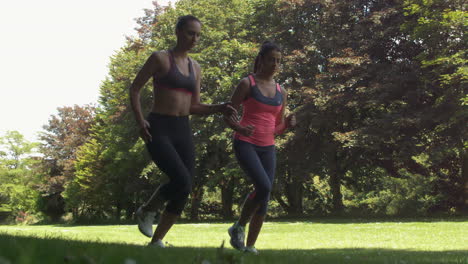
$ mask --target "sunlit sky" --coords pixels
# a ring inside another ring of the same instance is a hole
[[[52,114],[56,114],[56,107],[88,104],[97,102],[100,84],[106,78],[110,56],[125,44],[125,36],[135,35],[134,29],[137,25],[134,19],[144,15],[143,8],[152,8],[152,0],[82,0],[78,1],[64,0],[18,0],[16,1],[2,1],[0,7],[0,137],[8,130],[16,130],[23,134],[29,141],[37,141],[36,135]],[[164,6],[176,1],[158,0],[159,4]]]

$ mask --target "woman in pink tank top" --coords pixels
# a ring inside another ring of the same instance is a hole
[[[243,109],[243,114],[240,122],[235,122],[226,116],[225,120],[235,132],[233,146],[236,157],[240,166],[254,185],[255,189],[247,197],[242,207],[240,218],[235,224],[228,229],[231,245],[239,250],[256,254],[258,253],[254,246],[261,229],[266,214],[275,172],[276,157],[274,136],[282,133],[287,129],[295,126],[296,122],[295,115],[290,115],[285,118],[285,110],[287,102],[287,94],[284,88],[274,81],[274,76],[280,67],[281,53],[279,47],[271,42],[264,42],[255,61],[254,74],[249,75],[240,81],[231,98],[232,106],[237,109],[242,105]],[[248,235],[246,243],[244,243],[244,235],[245,225],[250,222]]]

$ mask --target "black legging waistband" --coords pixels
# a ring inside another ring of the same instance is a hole
[[[168,115],[159,113],[151,112],[148,115],[148,120],[153,119],[187,119],[188,121],[189,117],[188,115],[180,116]]]
[[[162,135],[168,136],[172,138],[191,137],[191,130],[190,121],[188,116],[177,116],[165,115],[153,112],[149,114],[147,119],[150,124],[153,136]]]

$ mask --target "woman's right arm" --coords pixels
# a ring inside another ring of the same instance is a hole
[[[132,109],[135,115],[136,120],[138,125],[141,129],[141,135],[144,141],[147,142],[151,141],[151,134],[149,130],[149,123],[144,119],[143,114],[141,109],[140,98],[140,90],[146,83],[158,70],[160,68],[161,62],[160,54],[154,51],[147,60],[136,76],[130,87],[130,98]]]
[[[250,91],[250,84],[248,78],[243,78],[234,91],[231,97],[231,106],[237,110],[239,110],[241,104],[247,97]],[[249,136],[253,133],[254,127],[250,125],[245,127],[240,125],[239,120],[235,120],[230,116],[224,115],[224,120],[233,130],[238,132],[244,135]]]

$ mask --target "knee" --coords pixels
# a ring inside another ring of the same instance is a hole
[[[272,189],[272,184],[270,183],[263,183],[265,184],[260,184],[258,187],[258,191],[262,192],[265,195],[269,195],[271,193]]]
[[[268,207],[268,201],[264,201],[257,210],[255,214],[258,215],[266,215]]]
[[[185,207],[187,203],[189,195],[191,191],[191,185],[187,183],[185,184],[184,184],[178,183],[174,193],[172,199],[170,199],[168,205],[166,206],[166,210],[171,213],[178,215],[180,215]]]
[[[257,186],[256,187],[256,196],[258,196],[258,199],[263,201],[268,199],[272,190],[272,185],[268,183],[264,183],[266,184],[261,184]]]
[[[176,198],[178,199],[170,200],[169,201],[166,207],[166,211],[173,214],[177,215],[181,215],[181,214],[185,207],[188,201],[188,196],[180,196]]]
[[[177,192],[181,198],[187,198],[191,192],[192,191],[192,187],[190,183],[186,182],[184,183],[179,184]]]

